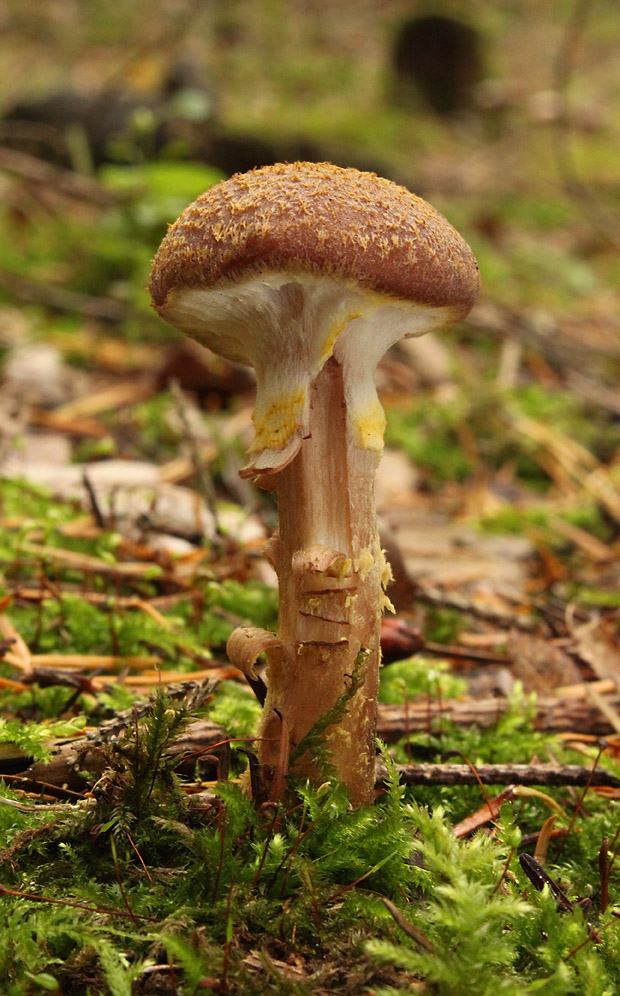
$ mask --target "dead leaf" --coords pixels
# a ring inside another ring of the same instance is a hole
[[[620,687],[620,637],[617,618],[598,617],[586,623],[571,627],[572,633],[574,650],[578,657],[590,666],[598,679],[610,679],[615,682],[616,688]]]
[[[533,691],[545,694],[553,693],[558,686],[577,684],[582,680],[579,670],[570,655],[551,640],[525,633],[513,631],[509,636],[507,642],[507,652],[512,661],[511,672],[514,679],[521,682],[526,693]]]

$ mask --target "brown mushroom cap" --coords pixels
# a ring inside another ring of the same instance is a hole
[[[276,472],[293,460],[309,430],[309,388],[331,355],[342,368],[349,438],[356,447],[381,453],[385,416],[376,394],[374,371],[383,353],[402,336],[418,335],[454,324],[469,311],[479,288],[478,267],[469,247],[437,211],[407,190],[378,176],[327,164],[301,163],[271,166],[233,177],[205,193],[171,226],[155,258],[151,278],[152,301],[162,318],[223,356],[255,367],[258,394],[253,415],[255,434],[244,476]]]
[[[154,305],[164,318],[169,293],[187,288],[215,288],[239,278],[270,271],[338,276],[389,297],[450,309],[453,322],[468,313],[479,290],[479,270],[470,248],[441,214],[407,189],[373,174],[337,167],[327,163],[298,163],[269,166],[236,176],[208,190],[184,211],[165,237],[153,263],[150,285]]]

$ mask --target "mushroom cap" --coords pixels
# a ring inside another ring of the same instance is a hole
[[[201,195],[170,228],[155,257],[149,284],[154,306],[167,321],[177,324],[167,308],[171,295],[185,288],[215,288],[249,276],[273,271],[339,277],[389,297],[450,310],[452,321],[457,321],[468,313],[480,288],[477,263],[468,245],[438,211],[403,187],[372,174],[324,163],[295,163],[269,166],[234,176]]]
[[[253,416],[255,436],[249,450],[251,459],[241,476],[278,472],[292,460],[309,434],[309,386],[331,356],[342,367],[349,439],[354,446],[381,453],[385,416],[376,394],[373,373],[383,353],[400,338],[449,326],[469,312],[480,285],[477,265],[471,250],[447,221],[429,205],[405,189],[376,175],[326,164],[300,163],[270,166],[234,177],[210,189],[189,206],[167,233],[156,256],[151,276],[152,302],[162,318],[226,358],[254,366],[258,393]]]

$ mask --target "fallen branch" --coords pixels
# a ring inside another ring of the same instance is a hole
[[[526,598],[512,611],[503,611],[491,605],[486,605],[455,592],[420,584],[415,587],[414,602],[451,609],[511,628],[523,630],[533,630],[539,623],[531,613],[532,603]]]
[[[378,735],[387,743],[393,742],[408,734],[436,732],[443,722],[464,726],[474,725],[486,728],[496,725],[509,707],[508,700],[501,698],[450,700],[417,700],[406,706],[382,706],[379,711],[378,724]],[[591,702],[571,696],[557,698],[541,697],[536,701],[533,725],[536,730],[563,732],[577,731],[602,736],[616,732],[613,726],[596,705]],[[606,697],[605,702],[616,710],[620,710],[620,695]]]
[[[493,785],[547,786],[584,786],[620,788],[620,778],[601,768],[592,771],[591,767],[576,765],[546,764],[481,764],[473,768],[465,764],[427,764],[397,765],[401,785],[429,785],[462,786],[482,784]],[[108,768],[108,758],[100,743],[81,737],[73,741],[61,744],[48,762],[38,762],[20,774],[9,775],[8,780],[13,788],[35,791],[41,788],[57,788],[73,793],[87,789]],[[176,769],[181,773],[192,775],[197,758],[207,755],[212,765],[211,749],[220,756],[224,745],[228,744],[224,730],[205,719],[191,723],[170,749],[169,756],[185,758]],[[385,783],[387,775],[385,768],[380,762],[377,766],[376,785],[381,788]],[[225,750],[221,765],[227,770],[229,750]]]
[[[473,785],[481,783],[495,785],[507,785],[582,786],[586,785],[597,786],[620,787],[620,778],[598,767],[593,773],[592,768],[578,765],[536,764],[529,765],[523,764],[485,764],[477,765],[473,768],[464,764],[408,764],[397,766],[401,783],[405,785]],[[386,776],[385,768],[377,768],[377,784],[383,784]]]
[[[109,767],[109,755],[105,748],[113,745],[117,737],[93,730],[93,734],[68,741],[58,741],[50,760],[37,762],[18,774],[14,774],[7,778],[12,788],[33,792],[54,787],[71,794],[88,790]],[[230,751],[224,730],[206,718],[189,724],[167,752],[167,757],[180,758],[176,771],[192,777],[198,758],[206,759],[212,775],[216,774],[217,764],[210,752],[212,747],[219,760],[224,774],[228,769],[228,756]]]
[[[116,196],[91,177],[49,163],[21,151],[2,146],[0,150],[0,169],[41,186],[48,186],[54,190],[72,198],[93,203],[107,208],[116,202]]]
[[[62,287],[37,281],[21,276],[0,266],[0,287],[19,300],[43,305],[51,310],[79,314],[89,317],[114,322],[123,321],[127,315],[127,306],[122,302],[110,297],[94,297]]]

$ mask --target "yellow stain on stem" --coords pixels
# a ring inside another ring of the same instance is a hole
[[[269,449],[277,451],[283,449],[289,442],[296,431],[303,423],[302,415],[307,395],[306,388],[301,388],[295,391],[281,393],[264,408],[254,412],[253,419],[255,431],[255,437],[249,452],[254,453]]]
[[[360,313],[356,311],[351,313],[345,318],[334,324],[329,330],[322,345],[319,357],[322,366],[331,356],[338,338],[347,325],[355,319],[360,317]]]
[[[357,444],[360,448],[373,450],[381,452],[383,450],[386,421],[385,414],[378,399],[374,404],[365,410],[353,413],[352,422]]]

